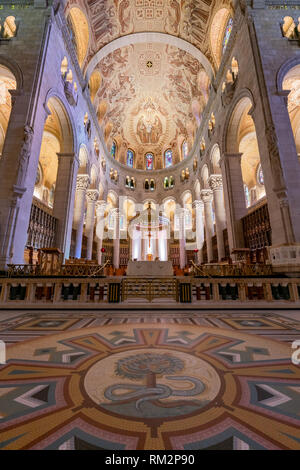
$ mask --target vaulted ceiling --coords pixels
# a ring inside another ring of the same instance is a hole
[[[117,144],[119,161],[126,164],[126,153],[128,148],[135,151],[135,167],[144,168],[144,154],[149,151],[155,155],[155,169],[164,167],[163,154],[170,147],[173,152],[173,163],[177,163],[182,158],[181,151],[182,142],[186,139],[190,151],[208,98],[210,80],[207,73],[208,65],[212,71],[216,69],[216,58],[211,42],[211,37],[219,47],[230,12],[230,0],[149,0],[78,0],[66,5],[66,14],[73,10],[72,19],[78,53],[84,74],[88,69],[90,75],[92,62],[94,72],[90,81],[90,92],[107,145],[109,150],[113,139]],[[156,40],[135,42],[133,34],[146,32],[164,33],[170,38],[180,38],[201,51],[206,63],[190,51],[189,47],[185,50],[170,40],[170,44]],[[111,42],[125,36],[129,37],[125,45],[108,48],[108,54],[95,61],[100,51]],[[215,37],[210,34],[209,28],[217,11],[222,12]],[[84,39],[87,30],[86,21],[89,27],[89,40]]]

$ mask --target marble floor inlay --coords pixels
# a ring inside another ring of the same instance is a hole
[[[152,449],[197,450],[202,449],[300,449],[300,366],[291,362],[291,342],[300,337],[300,324],[297,317],[292,319],[277,312],[197,312],[192,310],[183,314],[176,312],[171,315],[154,312],[143,316],[143,312],[115,312],[15,312],[0,323],[0,339],[8,343],[6,364],[0,365],[0,449]]]

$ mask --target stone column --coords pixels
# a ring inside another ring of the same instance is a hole
[[[199,264],[203,262],[203,254],[202,250],[204,241],[204,234],[203,213],[203,202],[200,200],[195,200],[193,204],[194,204],[196,219],[196,246],[199,251],[198,251],[197,255],[197,259]]]
[[[213,200],[212,191],[209,189],[203,189],[205,190],[201,190],[201,197],[204,204],[205,227],[207,254],[208,262],[212,261],[213,257],[212,242],[213,231],[214,231],[213,225],[213,221],[212,200]]]
[[[56,245],[64,252],[64,258],[69,258],[71,240],[73,215],[75,194],[77,171],[78,171],[78,159],[76,158],[74,153],[58,153],[58,166],[56,183],[53,210],[53,214],[58,220],[58,225],[56,237]]]
[[[183,269],[186,265],[186,261],[185,240],[185,217],[186,209],[180,209],[179,212],[179,237],[180,265],[180,269]]]
[[[94,234],[95,214],[95,208],[99,193],[96,189],[88,189],[86,195],[87,201],[87,205],[86,224],[85,231],[87,238],[87,259],[92,259],[92,251]]]
[[[119,209],[115,208],[117,209],[113,209],[114,223],[113,244],[113,264],[114,268],[118,269],[119,268],[120,258],[120,218]]]
[[[96,213],[97,223],[96,227],[97,243],[97,254],[98,264],[101,265],[102,263],[102,251],[101,253],[104,232],[105,220],[104,216],[107,205],[106,201],[102,200],[101,200],[97,202],[96,207]]]
[[[76,231],[75,256],[77,258],[81,258],[82,240],[84,219],[85,199],[86,195],[86,191],[88,187],[90,179],[88,175],[78,175],[77,177],[76,192],[75,196],[74,219],[74,224]]]
[[[242,224],[241,220],[247,213],[241,167],[241,153],[237,153],[233,154],[225,153],[220,160],[220,164],[222,173],[222,181],[224,189],[223,195],[224,195],[225,210],[227,223],[228,237],[230,252],[231,253],[234,248],[239,248],[244,247],[244,241]]]
[[[210,187],[213,192],[213,197],[215,213],[215,218],[216,232],[218,253],[218,257],[219,261],[225,257],[225,249],[224,244],[223,231],[226,227],[226,215],[225,211],[223,190],[222,175],[211,175],[209,179],[209,183]]]

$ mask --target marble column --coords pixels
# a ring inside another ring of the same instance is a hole
[[[114,224],[113,243],[113,264],[114,268],[118,269],[119,268],[120,258],[120,218],[119,209],[115,208],[117,209],[113,209]]]
[[[104,216],[107,205],[106,201],[102,200],[101,200],[96,203],[96,216],[97,222],[96,226],[97,246],[97,254],[98,264],[101,265],[102,263],[102,252],[101,252],[103,240],[104,228],[105,224],[105,220]]]
[[[74,219],[74,224],[76,231],[75,254],[75,258],[81,258],[82,242],[83,229],[84,219],[84,214],[86,193],[90,180],[89,175],[78,175],[77,177],[76,192],[75,196]]]
[[[244,187],[241,168],[241,153],[237,153],[233,154],[225,153],[220,160],[220,165],[222,173],[222,179],[224,190],[224,199],[226,215],[228,236],[229,248],[231,253],[233,249],[244,247],[243,229],[241,220],[247,213],[245,198]]]
[[[99,193],[96,189],[89,189],[86,194],[87,204],[86,224],[85,231],[87,238],[87,254],[86,258],[89,260],[92,259],[92,253],[94,233],[95,217],[95,208]]]
[[[200,265],[203,261],[203,254],[202,250],[204,241],[204,234],[203,213],[203,202],[200,200],[195,200],[193,204],[194,204],[196,220],[196,246],[199,251],[197,253],[197,260]]]
[[[226,215],[225,211],[223,190],[222,175],[211,175],[209,179],[209,184],[211,189],[213,193],[213,197],[215,213],[215,219],[216,231],[218,254],[218,258],[220,262],[225,256],[225,251],[224,242],[223,231],[226,227]]]
[[[180,209],[178,216],[179,216],[179,253],[180,265],[180,269],[183,269],[186,265],[186,261],[185,240],[185,217],[186,209]]]
[[[58,153],[58,166],[56,183],[53,210],[53,216],[58,219],[58,225],[56,237],[56,246],[61,249],[64,254],[65,259],[69,258],[72,230],[72,225],[77,174],[79,162],[74,153]]]
[[[213,197],[211,189],[205,189],[201,191],[201,197],[204,204],[205,231],[206,237],[207,256],[208,262],[211,262],[213,258],[212,242],[212,238],[214,230],[213,223],[213,218],[212,203]]]

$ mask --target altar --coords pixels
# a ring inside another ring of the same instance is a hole
[[[127,276],[142,277],[166,277],[173,276],[173,269],[171,261],[137,261],[129,260],[127,270]]]

